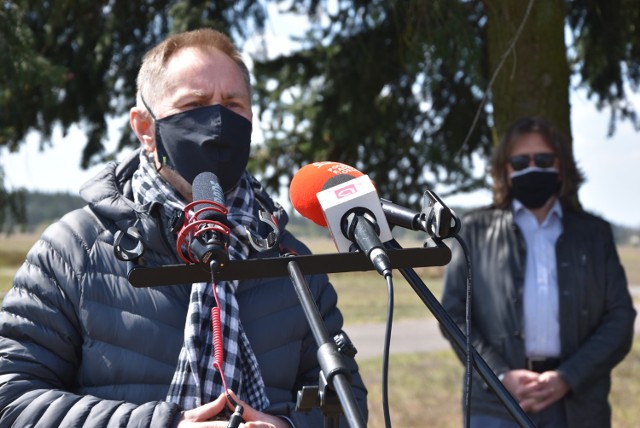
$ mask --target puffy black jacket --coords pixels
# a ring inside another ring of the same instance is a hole
[[[13,287],[4,300],[0,320],[0,426],[93,427],[172,427],[180,408],[164,401],[183,341],[183,332],[190,290],[190,284],[143,288],[135,288],[127,281],[127,265],[113,256],[114,231],[135,225],[141,232],[147,247],[144,255],[147,265],[158,265],[173,253],[163,234],[157,206],[136,206],[131,197],[130,178],[139,163],[135,154],[127,162],[110,164],[80,191],[89,205],[70,213],[48,228],[29,252],[25,262],[15,276]],[[317,385],[319,370],[314,339],[289,278],[241,281],[237,293],[242,322],[257,357],[271,405],[265,412],[289,416],[298,427],[322,426],[323,420],[319,411],[300,413],[294,411],[296,394],[302,385]],[[324,274],[308,278],[310,289],[324,318],[329,334],[340,332],[343,320],[336,306],[336,293]],[[355,361],[349,360],[353,376],[354,394],[366,418],[366,390],[358,374]],[[300,253],[308,253],[308,249],[283,230],[281,244]]]
[[[585,212],[565,210],[563,216],[563,231],[556,244],[560,320],[561,364],[557,369],[572,389],[564,400],[569,426],[601,428],[611,426],[611,411],[608,401],[611,371],[631,349],[635,312],[628,288],[624,271],[620,263],[609,223]],[[523,235],[515,224],[510,210],[482,209],[464,216],[460,235],[467,243],[473,268],[472,297],[472,343],[496,374],[510,369],[525,368],[525,349],[523,331],[523,292],[526,249]],[[464,332],[465,321],[466,265],[461,249],[458,245],[453,252],[451,263],[447,266],[442,304]],[[475,376],[472,391],[472,413],[491,414],[511,418],[504,407],[482,381],[479,376]]]

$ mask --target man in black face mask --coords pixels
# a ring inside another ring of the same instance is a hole
[[[583,178],[574,161],[570,146],[558,130],[542,118],[523,118],[512,124],[495,150],[491,163],[494,201],[492,206],[474,211],[464,217],[460,234],[469,247],[473,273],[473,291],[471,329],[473,345],[537,426],[559,428],[610,427],[611,411],[608,401],[612,370],[628,353],[632,343],[635,312],[609,224],[581,209],[577,201],[577,192]],[[471,409],[471,427],[518,427],[507,411],[478,376],[474,376]],[[466,265],[461,249],[455,246],[451,263],[447,266],[442,304],[464,332],[465,326]]]
[[[245,170],[249,157],[252,117],[249,73],[239,53],[226,36],[209,28],[172,35],[144,55],[137,81],[137,102],[130,112],[130,123],[142,147],[122,162],[113,162],[80,190],[88,204],[49,227],[31,250],[4,300],[0,320],[0,426],[92,427],[228,427],[239,415],[251,427],[322,427],[325,421],[319,407],[307,413],[296,409],[296,395],[303,386],[318,385],[320,368],[317,358],[317,345],[289,278],[234,280],[138,288],[128,282],[128,265],[114,255],[115,236],[125,233],[144,247],[143,262],[148,268],[180,264],[184,255],[173,219],[191,202],[194,179],[204,173],[216,176],[222,190],[212,186],[228,211],[223,222],[228,229],[228,258],[240,262],[252,258],[281,256],[281,251],[309,255],[309,250],[285,229],[288,219],[283,209],[267,194],[255,177]],[[338,335],[343,325],[335,291],[325,274],[308,276],[308,284],[330,336]],[[367,415],[366,392],[353,357],[344,359],[364,421]],[[264,217],[274,223],[265,228]]]

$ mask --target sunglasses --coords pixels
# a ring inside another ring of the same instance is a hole
[[[548,168],[553,166],[556,156],[555,154],[551,153],[536,153],[534,154],[524,154],[513,156],[509,158],[509,162],[515,171],[519,171],[529,167],[531,159],[533,159],[536,166],[540,168]]]

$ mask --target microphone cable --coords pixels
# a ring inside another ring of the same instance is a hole
[[[223,369],[224,361],[224,347],[222,327],[222,323],[220,317],[220,304],[216,288],[215,273],[219,264],[217,259],[212,258],[210,262],[211,276],[211,285],[212,291],[215,301],[215,306],[211,308],[212,336],[214,359],[213,366],[219,372],[227,401],[234,407],[234,411],[229,418],[227,428],[238,428],[243,421],[242,415],[244,410],[242,405],[238,404],[229,393],[229,391]]]
[[[196,200],[186,205],[180,215],[176,220],[174,227],[181,225],[176,242],[176,249],[180,258],[187,264],[200,263],[208,263],[211,275],[211,292],[214,298],[215,305],[210,309],[213,353],[213,368],[218,370],[227,401],[235,409],[229,417],[227,428],[237,428],[244,422],[242,417],[244,410],[243,406],[236,402],[230,394],[223,369],[224,363],[224,339],[220,310],[220,303],[217,292],[216,273],[228,260],[227,238],[231,231],[229,227],[220,221],[207,218],[207,214],[214,213],[225,216],[228,211],[224,206],[214,201]]]
[[[386,428],[391,428],[391,423],[389,410],[388,393],[388,371],[389,363],[390,345],[392,329],[394,305],[394,297],[393,280],[390,272],[384,276],[386,281],[388,298],[387,311],[387,319],[385,331],[385,335],[383,352],[382,371],[382,395],[384,419]]]
[[[472,374],[473,360],[471,338],[471,319],[472,297],[472,265],[467,244],[457,233],[454,237],[461,247],[465,258],[467,272],[466,287],[465,320],[466,329],[465,334],[466,361],[465,362],[466,373],[464,382],[465,388],[464,392],[465,424],[466,428],[470,428],[470,406],[471,402]]]

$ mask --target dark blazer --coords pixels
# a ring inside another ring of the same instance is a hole
[[[633,340],[635,312],[623,268],[620,263],[610,227],[604,220],[584,212],[563,211],[563,232],[557,241],[556,248],[560,313],[561,364],[557,369],[570,386],[570,391],[564,400],[569,427],[608,427],[611,423],[611,411],[608,400],[611,382],[610,375],[612,370],[630,350]],[[523,331],[523,291],[526,256],[525,241],[509,210],[487,208],[474,211],[463,218],[460,235],[469,247],[472,266],[472,343],[496,374],[512,369],[525,368],[525,351]],[[460,246],[456,246],[446,272],[442,304],[464,333],[465,325],[466,266]],[[506,410],[479,377],[475,376],[472,391],[472,414],[482,413],[510,418]]]

